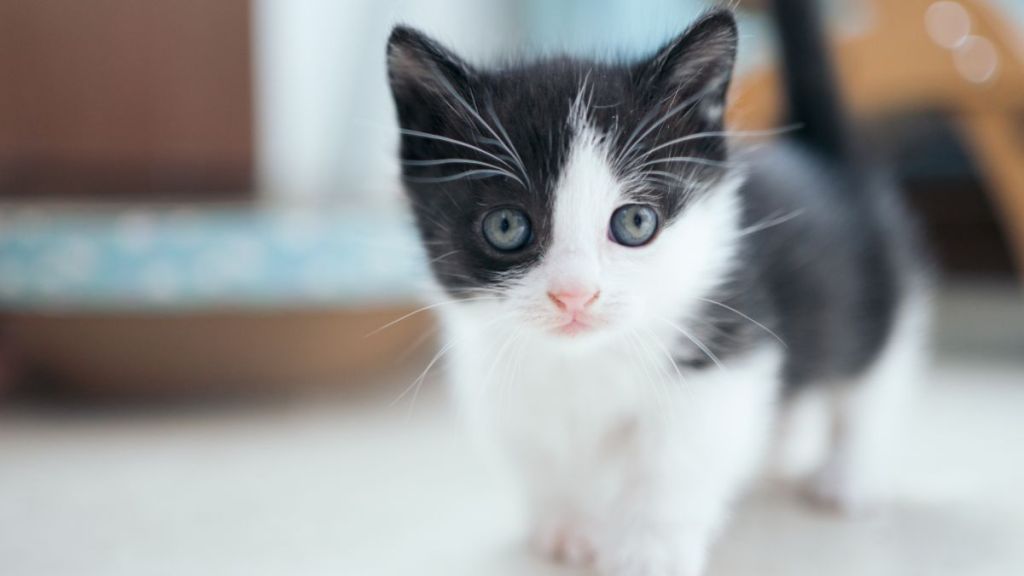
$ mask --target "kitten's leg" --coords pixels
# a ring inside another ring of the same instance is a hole
[[[813,503],[847,514],[854,514],[862,511],[882,497],[886,474],[891,462],[891,450],[899,423],[900,406],[903,402],[898,396],[905,383],[898,375],[885,373],[872,374],[848,388],[837,392],[834,399],[829,444],[824,461],[811,478],[808,486]]]
[[[892,463],[892,451],[913,390],[921,375],[925,353],[927,317],[923,302],[908,303],[901,314],[885,350],[861,378],[847,387],[837,390],[833,398],[830,445],[823,464],[812,477],[809,487],[813,501],[845,513],[854,513],[862,510],[884,495],[886,479]]]
[[[594,561],[593,537],[590,523],[581,516],[563,508],[536,512],[534,519],[534,524],[531,539],[531,545],[540,555],[553,561],[573,566],[588,566]]]
[[[765,472],[770,480],[787,482],[807,474],[808,469],[814,464],[815,454],[809,454],[817,448],[820,452],[820,440],[814,425],[820,422],[813,420],[816,416],[820,419],[824,406],[824,399],[821,394],[815,395],[805,393],[784,398],[779,405]]]
[[[732,502],[758,467],[768,443],[775,409],[776,376],[781,356],[776,350],[764,349],[730,363],[722,370],[715,368],[688,376],[686,383],[680,387],[673,422],[665,429],[654,428],[638,433],[635,462],[626,467],[621,497],[603,522],[597,550],[597,561],[602,573],[614,576],[695,576],[703,573],[710,548],[722,525]]]
[[[594,522],[579,502],[580,493],[586,490],[587,486],[578,486],[573,489],[566,489],[561,481],[535,470],[526,486],[529,498],[530,530],[530,545],[539,555],[553,561],[573,566],[588,566],[594,562]]]

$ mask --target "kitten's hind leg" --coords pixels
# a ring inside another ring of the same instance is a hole
[[[809,494],[815,502],[844,513],[854,513],[863,510],[885,495],[893,461],[893,454],[912,393],[922,374],[925,356],[927,312],[923,302],[915,300],[906,304],[901,312],[887,345],[872,366],[856,381],[835,390],[832,399],[830,441],[823,463],[809,483]]]

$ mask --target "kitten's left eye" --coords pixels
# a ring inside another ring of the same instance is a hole
[[[610,224],[611,237],[618,243],[630,247],[639,247],[649,242],[657,232],[658,226],[658,216],[656,211],[648,205],[636,204],[631,204],[620,207],[613,213]]]

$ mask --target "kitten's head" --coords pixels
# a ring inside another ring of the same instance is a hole
[[[727,148],[723,130],[723,110],[738,41],[735,22],[729,11],[711,12],[650,57],[634,63],[612,64],[559,57],[488,70],[475,68],[416,30],[397,26],[388,44],[389,77],[402,130],[401,153],[403,179],[435,277],[449,294],[471,306],[487,307],[487,321],[525,327],[558,340],[580,341],[639,327],[653,315],[673,314],[722,278],[736,236],[735,179],[727,166]]]

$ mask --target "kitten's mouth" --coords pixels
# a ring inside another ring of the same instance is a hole
[[[558,333],[567,336],[574,336],[594,330],[595,326],[591,322],[574,317],[570,320],[558,326],[555,330]]]

